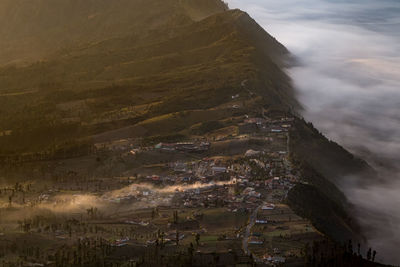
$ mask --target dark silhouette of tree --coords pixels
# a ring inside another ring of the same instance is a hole
[[[190,243],[190,245],[188,249],[188,252],[191,257],[193,256],[194,248],[193,243]]]
[[[353,254],[353,249],[352,240],[349,240],[348,245],[348,252],[352,254]]]
[[[371,259],[372,254],[371,250],[372,250],[370,247],[367,253],[367,260],[370,261]]]
[[[179,233],[177,230],[176,235],[176,244],[178,247],[179,243]]]
[[[173,214],[173,223],[176,224],[178,223],[178,218],[179,220],[178,215],[178,211],[174,211]]]

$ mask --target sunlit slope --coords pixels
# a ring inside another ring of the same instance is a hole
[[[164,24],[167,19],[175,15],[186,15],[193,19],[198,20],[215,13],[222,11],[226,8],[222,2],[213,0],[204,0],[200,1],[190,0],[165,0],[161,1],[153,0],[28,0],[0,0],[0,64],[11,63],[24,63],[40,59],[48,54],[66,46],[73,46],[88,42],[94,42],[112,37],[120,36],[133,32],[142,33]]]
[[[61,144],[83,138],[88,138],[127,127],[137,127],[123,135],[107,135],[111,138],[127,137],[131,135],[149,134],[140,122],[154,117],[183,115],[189,111],[216,109],[216,117],[220,119],[270,108],[287,111],[297,106],[288,76],[280,69],[288,55],[288,51],[245,13],[238,10],[229,10],[198,20],[184,13],[176,14],[165,19],[163,24],[139,34],[132,32],[123,36],[106,38],[100,41],[62,49],[49,55],[45,60],[23,67],[8,66],[0,69],[0,100],[2,116],[0,120],[0,129],[12,130],[13,135],[0,138],[5,153],[45,149],[49,146]],[[175,120],[169,123],[170,128],[159,128],[158,135],[175,134],[213,117],[194,120],[184,120],[179,126],[173,127]],[[237,103],[232,103],[231,95],[241,95]],[[232,110],[232,106],[240,107]]]

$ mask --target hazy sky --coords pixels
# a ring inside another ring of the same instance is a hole
[[[372,227],[368,233],[370,242],[377,250],[380,259],[400,264],[400,254],[396,253],[400,244],[400,92],[400,0],[394,0],[260,0],[227,0],[231,8],[239,8],[247,12],[270,33],[286,46],[300,60],[301,65],[289,70],[299,93],[299,97],[305,108],[304,116],[315,124],[325,135],[365,158],[381,172],[387,180],[386,184],[377,184],[362,188],[352,187],[347,185],[342,188],[350,199],[363,211],[359,216],[361,222],[367,227]],[[391,166],[381,166],[382,162]]]

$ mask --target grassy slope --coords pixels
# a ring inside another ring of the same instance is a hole
[[[251,19],[247,14],[237,10],[232,10],[213,15],[199,21],[193,20],[189,15],[182,12],[167,17],[165,26],[159,26],[139,35],[135,32],[119,37],[111,37],[95,43],[83,44],[77,47],[60,50],[45,61],[36,63],[23,67],[5,67],[0,70],[0,99],[2,116],[0,120],[0,129],[13,130],[13,136],[0,138],[3,153],[38,151],[54,146],[62,146],[67,142],[129,127],[143,121],[140,125],[149,128],[141,132],[162,135],[188,129],[193,125],[212,119],[206,116],[190,119],[181,112],[192,110],[207,110],[231,101],[230,96],[237,93],[248,94],[241,85],[243,80],[248,79],[247,87],[261,97],[260,106],[272,106],[287,110],[298,104],[293,96],[289,78],[281,69],[287,50]],[[126,116],[110,116],[110,114],[119,114],[121,110],[148,103],[149,108],[144,111]],[[235,113],[225,108],[212,111],[217,119],[230,118]],[[157,123],[172,127],[155,127],[148,120],[154,117],[165,118]],[[251,110],[256,108],[253,104],[245,108]],[[133,131],[127,131],[123,137],[131,135]]]
[[[18,63],[39,60],[48,55],[48,52],[55,52],[63,47],[79,45],[89,42],[97,42],[112,37],[123,36],[134,31],[140,33],[156,28],[163,24],[172,16],[179,14],[184,14],[198,20],[215,13],[223,11],[226,7],[220,1],[210,0],[195,1],[167,0],[162,1],[148,0],[117,0],[113,1],[105,0],[33,0],[29,1],[21,0],[1,0],[0,5],[0,33],[2,37],[0,48],[0,64],[14,62]]]

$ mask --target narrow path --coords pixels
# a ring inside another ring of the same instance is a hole
[[[259,209],[265,204],[263,203],[257,207],[252,213],[249,218],[249,222],[246,228],[245,234],[244,234],[242,242],[242,248],[246,255],[249,255],[248,242],[250,236],[251,230],[251,229],[254,225],[256,220]]]

